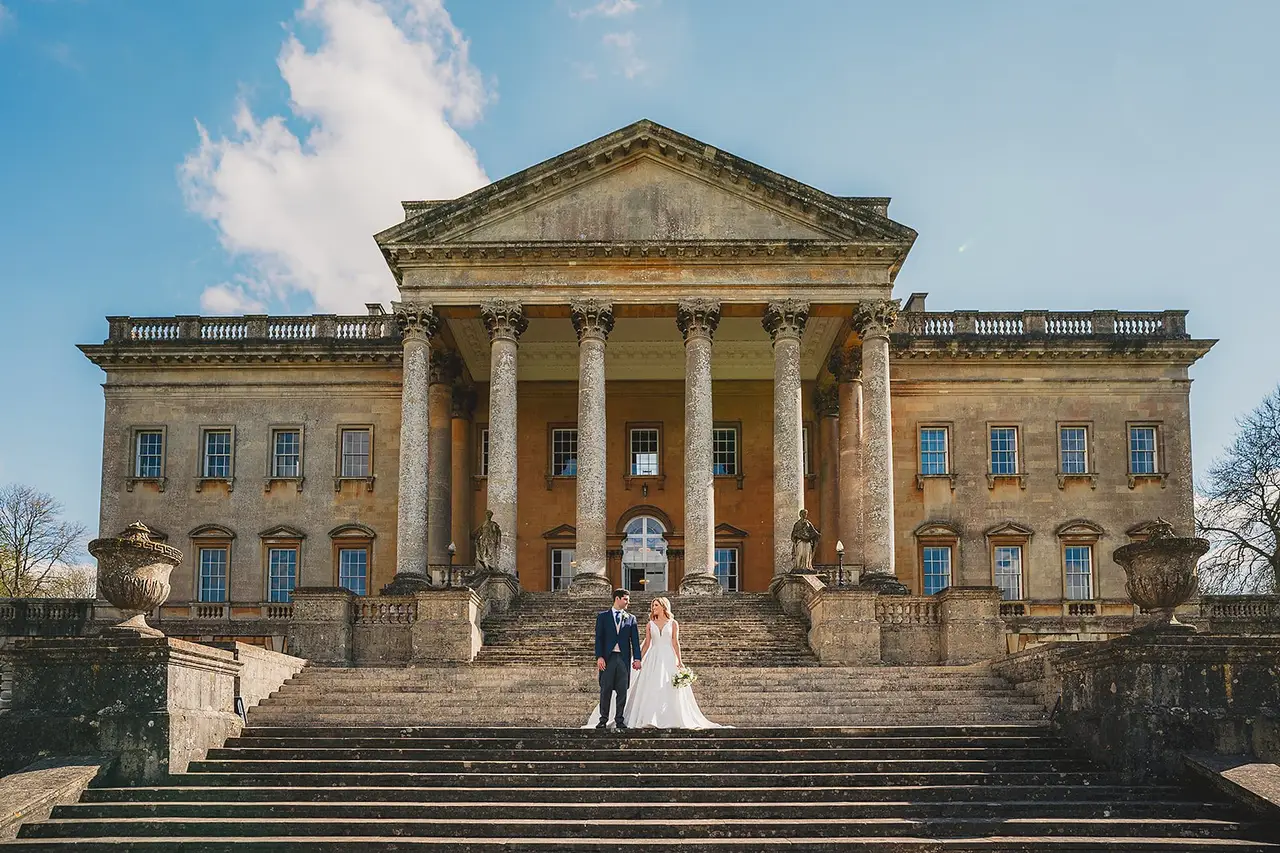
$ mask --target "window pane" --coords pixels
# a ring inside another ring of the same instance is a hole
[[[577,429],[554,429],[552,433],[552,476],[576,476],[577,470],[577,456],[578,434]]]
[[[342,444],[341,477],[368,477],[370,470],[370,434],[368,430],[362,429],[342,430]]]
[[[1092,587],[1092,546],[1088,545],[1081,546],[1068,546],[1064,548],[1064,559],[1066,566],[1067,598],[1073,600],[1087,600],[1093,598]]]
[[[630,436],[631,450],[631,475],[636,476],[659,476],[659,442],[658,429],[633,429]]]
[[[269,566],[269,602],[287,603],[291,601],[292,593],[296,585],[298,551],[294,548],[273,548],[268,550]]]
[[[993,553],[995,585],[1000,589],[1003,600],[1022,600],[1022,546],[1000,546],[995,548]]]
[[[1157,474],[1156,455],[1156,429],[1152,427],[1130,427],[1130,472],[1136,474]]]
[[[921,428],[920,433],[920,474],[925,475],[944,475],[948,473],[947,446],[947,428]]]
[[[228,550],[224,548],[201,548],[199,554],[199,578],[198,601],[203,602],[226,602],[227,587]]]
[[[1061,472],[1065,474],[1083,474],[1088,473],[1087,462],[1087,429],[1083,427],[1061,427],[1060,432],[1060,456]]]
[[[575,557],[575,549],[551,549],[551,568],[552,590],[561,590],[568,589],[572,582],[575,567],[571,565]]]
[[[806,476],[811,473],[810,460],[811,454],[810,454],[809,431],[808,426],[802,426],[802,432],[801,436],[802,440],[802,471]]]
[[[487,476],[489,468],[489,430],[486,428],[480,431],[479,473],[482,476]]]
[[[366,594],[368,551],[362,547],[357,549],[340,549],[339,554],[339,580],[340,586],[362,596]]]
[[[163,437],[161,431],[141,431],[136,434],[135,467],[135,476],[145,478],[158,478],[162,476],[163,456]]]
[[[205,438],[203,476],[213,478],[231,478],[231,432],[226,430],[206,431]]]
[[[272,466],[273,476],[278,477],[294,478],[300,476],[300,432],[291,430],[281,430],[274,433],[273,465]]]
[[[991,473],[995,475],[1014,475],[1018,473],[1017,454],[1017,429],[1013,427],[993,427],[990,431],[990,451]]]
[[[716,577],[725,591],[732,592],[739,591],[739,549],[735,547],[728,548],[716,548],[714,552]]]
[[[934,594],[950,586],[951,572],[951,549],[948,545],[942,547],[926,547],[922,549],[922,554],[924,574],[924,591],[926,595]]]
[[[712,440],[713,444],[713,474],[717,476],[735,476],[738,472],[738,432],[737,427],[713,428]]]

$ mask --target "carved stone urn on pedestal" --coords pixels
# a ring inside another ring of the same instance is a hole
[[[1144,610],[1157,614],[1153,620],[1137,630],[1194,633],[1196,627],[1179,622],[1174,615],[1175,608],[1184,603],[1196,592],[1198,583],[1197,561],[1211,546],[1204,538],[1176,536],[1171,523],[1158,518],[1149,528],[1148,540],[1120,547],[1113,552],[1113,559],[1125,569],[1128,577],[1126,589],[1131,600]]]
[[[162,638],[164,633],[146,624],[145,615],[166,600],[170,593],[169,577],[173,567],[181,563],[182,555],[179,550],[152,538],[150,530],[140,522],[135,522],[118,536],[95,539],[88,546],[89,553],[98,561],[98,585],[107,600],[126,615],[125,621],[104,629],[103,634],[128,634]]]

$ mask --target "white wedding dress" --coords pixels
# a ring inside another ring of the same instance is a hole
[[[626,726],[633,728],[649,727],[681,729],[702,729],[723,727],[707,718],[701,712],[694,696],[692,686],[678,688],[672,687],[672,679],[678,670],[674,640],[677,623],[673,619],[662,629],[651,619],[646,628],[649,645],[639,672],[633,672],[624,715]],[[600,722],[600,711],[598,703],[584,728],[593,728]],[[608,720],[614,719],[614,707],[610,707]]]

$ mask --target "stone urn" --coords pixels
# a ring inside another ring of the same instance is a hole
[[[1179,622],[1174,615],[1175,608],[1184,603],[1197,591],[1197,561],[1211,546],[1204,538],[1176,536],[1172,525],[1163,519],[1157,519],[1150,527],[1149,539],[1123,546],[1113,551],[1113,559],[1125,569],[1128,577],[1126,589],[1131,600],[1144,610],[1157,614],[1153,620],[1137,630],[1194,633],[1196,627]]]
[[[182,555],[179,550],[152,538],[150,530],[140,522],[134,522],[118,536],[94,539],[88,546],[89,553],[98,561],[98,582],[100,590],[109,602],[127,616],[126,620],[103,630],[104,634],[118,633],[157,637],[164,636],[162,632],[146,624],[145,615],[166,600],[170,593],[169,577],[173,567],[181,563]]]

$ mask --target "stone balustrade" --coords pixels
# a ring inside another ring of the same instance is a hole
[[[210,344],[256,342],[300,343],[306,342],[399,340],[399,333],[391,316],[383,314],[355,315],[318,314],[306,316],[283,316],[251,315],[231,317],[207,317],[188,315],[165,317],[138,317],[118,316],[108,317],[109,331],[107,342],[111,344],[142,344],[191,343]]]
[[[1019,312],[990,312],[962,311],[942,312],[904,311],[899,314],[893,329],[893,334],[917,338],[1027,338],[1038,337],[1073,338],[1188,339],[1184,311],[1128,312],[1106,310],[1079,312],[1030,310]]]

